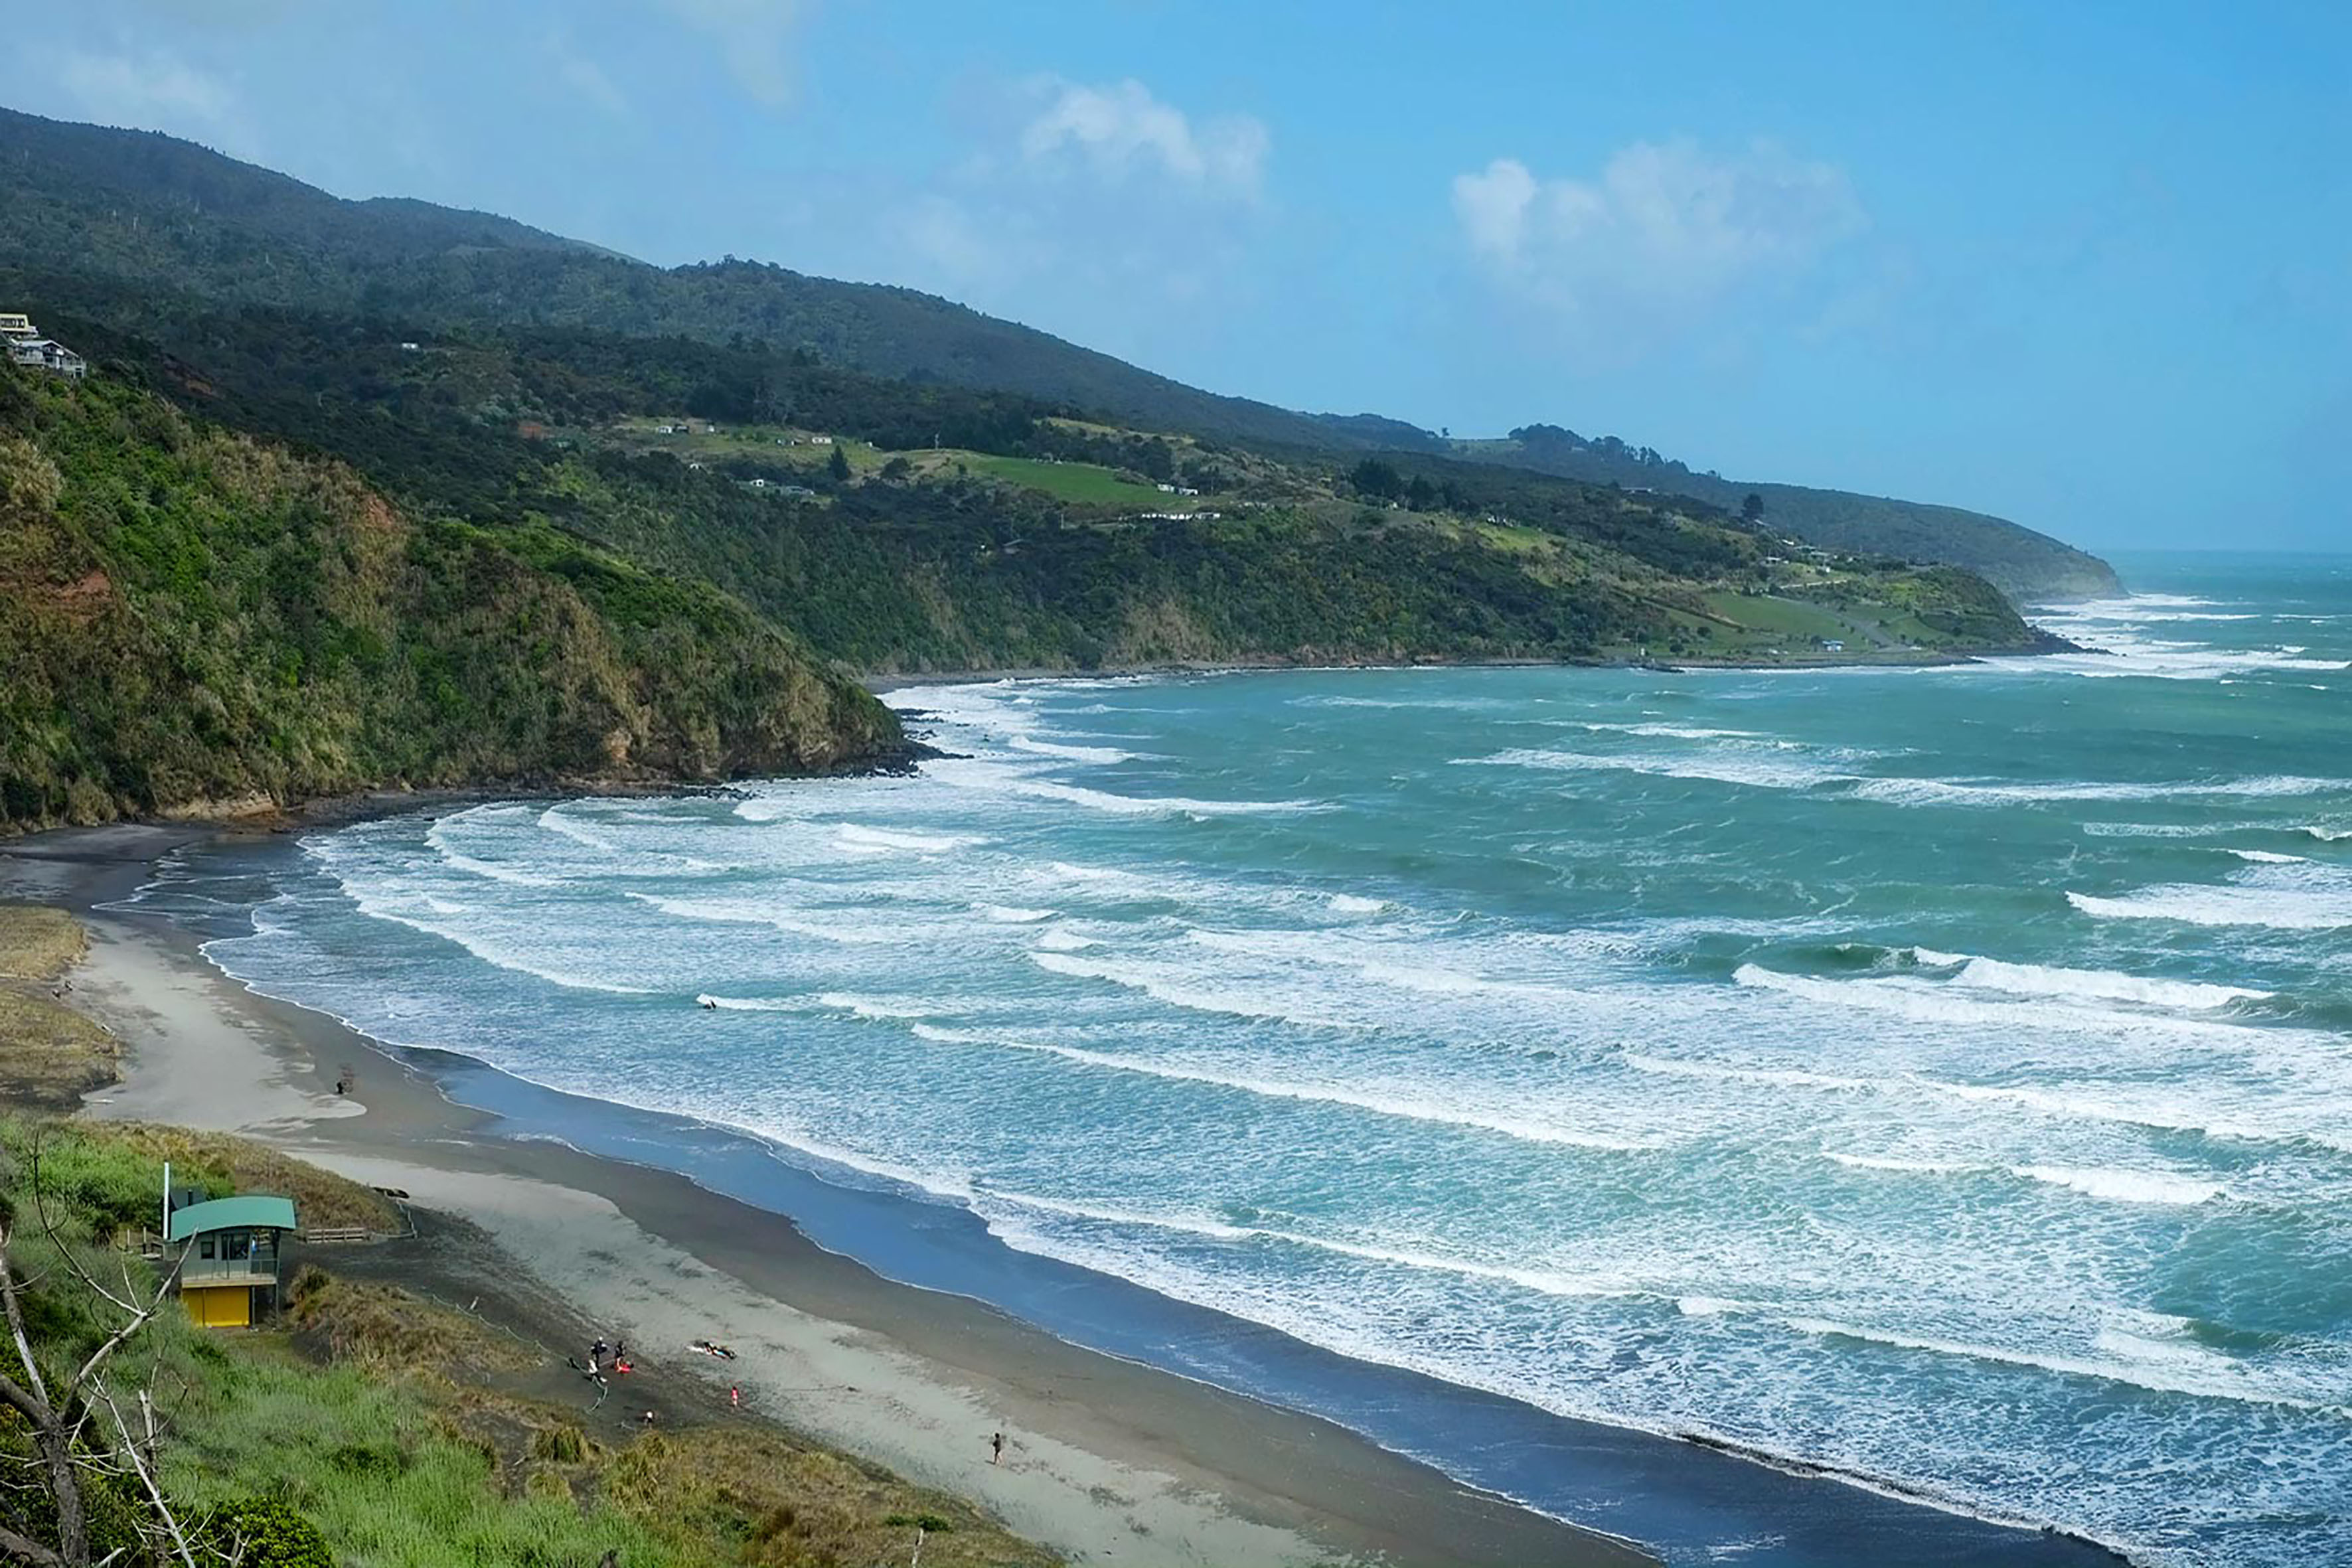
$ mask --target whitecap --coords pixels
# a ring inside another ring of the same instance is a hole
[[[1093,979],[1139,991],[1172,1006],[1243,1017],[1334,1027],[1356,1026],[1311,1013],[1288,1010],[1262,993],[1244,993],[1202,986],[1193,978],[1158,965],[1080,959],[1060,952],[1032,952],[1032,961],[1047,972],[1075,978]]]
[[[904,941],[908,933],[902,927],[868,925],[849,921],[823,910],[803,911],[808,918],[799,918],[759,901],[743,900],[688,899],[631,892],[627,896],[674,917],[709,922],[761,925],[789,934],[844,944],[877,945]]]
[[[1786,1320],[1788,1326],[1801,1332],[1843,1338],[1899,1349],[2114,1382],[2159,1392],[2314,1410],[2332,1407],[2263,1387],[2242,1374],[2224,1379],[2184,1374],[2180,1370],[2154,1367],[2129,1361],[2098,1360],[2077,1355],[2012,1349],[1936,1339],[1820,1319],[1799,1317]]]
[[[946,853],[988,842],[983,837],[961,835],[922,834],[873,827],[853,823],[843,823],[835,825],[835,838],[852,849],[887,852]]]
[[[2224,1187],[2219,1183],[2169,1173],[2135,1170],[2027,1164],[2010,1167],[2013,1174],[2044,1184],[2066,1188],[2104,1201],[2186,1206],[2205,1203],[2226,1194]]]
[[[1769,736],[1755,731],[1680,725],[1660,721],[1566,721],[1561,722],[1591,731],[1623,733],[1643,736],[1703,741],[1707,740],[1771,740]]]
[[[764,998],[742,998],[701,993],[695,998],[698,1005],[716,1010],[746,1011],[769,1011],[784,1012],[803,1010],[806,1004],[790,999]]]
[[[1122,1227],[1145,1227],[1175,1232],[1207,1240],[1233,1243],[1272,1243],[1330,1253],[1360,1260],[1512,1284],[1546,1295],[1588,1298],[1638,1294],[1622,1282],[1483,1262],[1398,1247],[1308,1235],[1266,1226],[1236,1225],[1204,1215],[1150,1211],[1079,1203],[985,1187],[976,1194],[976,1208],[1000,1202],[1037,1212]]]
[[[611,841],[589,830],[563,816],[560,807],[551,807],[538,815],[537,823],[541,827],[604,853],[612,854],[615,847]]]
[[[1952,984],[2021,995],[2120,1001],[2161,1007],[2202,1010],[2222,1007],[2238,1001],[2268,999],[2275,993],[2248,987],[2137,976],[2116,972],[2007,963],[1989,958],[1937,955],[1956,959],[1962,965]]]
[[[1653,1149],[1656,1144],[1638,1139],[1563,1126],[1446,1100],[1374,1092],[1334,1082],[1272,1078],[1161,1059],[1129,1056],[988,1032],[944,1028],[919,1023],[912,1030],[919,1037],[937,1043],[990,1047],[1045,1055],[1083,1066],[1171,1080],[1228,1089],[1263,1098],[1341,1106],[1394,1118],[1459,1129],[1497,1133],[1522,1142],[1622,1152]]]
[[[1212,801],[1173,796],[1128,796],[1049,780],[997,763],[962,759],[950,759],[924,763],[924,774],[953,786],[1058,801],[1101,812],[1134,816],[1200,815],[1203,816],[1317,812],[1329,809],[1328,803],[1310,801]]]
[[[2068,890],[2064,896],[2074,910],[2095,918],[2120,920],[2161,920],[2201,926],[2243,926],[2310,931],[2338,929],[2352,925],[2352,901],[2309,893],[2299,895],[2271,888],[2175,884],[2147,888],[2121,897],[2099,897]]]
[[[1594,753],[1514,747],[1485,757],[1452,759],[1455,765],[1503,765],[1570,772],[1622,772],[1778,790],[1801,790],[1853,779],[1856,775],[1822,764],[1777,756],[1752,756],[1727,752],[1663,755]]]
[[[871,1021],[894,1021],[929,1018],[950,1010],[947,1005],[923,998],[891,996],[877,997],[830,992],[819,994],[816,1000],[821,1006],[846,1012]]]
[[[1948,805],[1994,806],[2049,802],[2132,801],[2214,797],[2269,797],[2323,793],[2341,788],[2340,781],[2294,775],[2272,775],[2235,780],[2135,784],[2079,781],[2011,783],[1930,778],[1878,777],[1859,781],[1853,793],[1859,797],[1896,805]]]
[[[1009,742],[1017,751],[1092,764],[1111,764],[1139,760],[1139,753],[1116,748],[1078,745],[1063,742],[1040,741],[1024,736],[1013,736]]]

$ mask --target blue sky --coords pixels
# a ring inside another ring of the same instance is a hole
[[[1988,509],[2092,546],[2352,547],[2352,7],[2336,5],[1543,5],[903,3],[899,0],[119,0],[19,14],[8,102],[38,113],[169,130],[350,195],[400,194],[497,211],[666,264],[730,254],[937,291],[1214,389],[1311,409],[1381,412],[1470,435],[1541,420],[1629,438],[1735,477],[1822,483]]]

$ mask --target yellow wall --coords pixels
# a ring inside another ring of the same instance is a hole
[[[250,1324],[251,1289],[249,1286],[240,1285],[236,1287],[184,1289],[182,1295],[192,1321],[203,1327],[243,1327]]]

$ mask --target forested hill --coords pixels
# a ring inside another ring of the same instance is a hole
[[[1954,509],[1823,490],[1721,481],[1671,463],[1634,472],[1617,452],[1542,426],[1505,443],[1456,442],[1379,415],[1310,416],[1193,388],[1045,333],[910,289],[830,280],[743,260],[664,269],[497,216],[399,199],[349,200],[168,136],[59,122],[0,109],[0,166],[8,174],[7,200],[0,205],[0,265],[35,273],[113,279],[223,304],[272,306],[404,323],[409,329],[565,327],[636,336],[767,343],[877,374],[1016,394],[1141,428],[1296,453],[1445,452],[1601,482],[1652,487],[1735,510],[1751,489],[1766,495],[1775,527],[1821,547],[1969,566],[2020,598],[2115,592],[2105,563],[2012,523]]]
[[[0,165],[7,174],[7,200],[0,205],[0,265],[104,276],[228,301],[356,313],[436,327],[467,324],[576,326],[648,336],[760,340],[875,373],[1014,392],[1083,407],[1145,427],[1301,447],[1352,446],[1308,417],[1261,403],[1203,392],[1046,334],[910,289],[830,280],[744,260],[662,268],[501,218],[407,200],[350,201],[166,135],[68,123],[0,109]]]
[[[432,333],[356,316],[214,304],[153,286],[0,270],[0,293],[89,354],[87,382],[0,366],[0,824],[90,819],[242,796],[283,803],[368,784],[485,783],[527,776],[662,781],[822,769],[888,752],[896,727],[845,674],[1432,659],[1912,659],[2043,646],[1990,585],[1963,571],[1781,547],[1770,534],[1703,505],[1433,455],[1275,458],[1244,446],[1114,426],[1021,395],[878,377],[773,349],[549,328]]]
[[[1762,520],[1776,531],[1831,550],[1864,552],[1906,559],[1946,562],[1973,570],[2020,600],[2106,596],[2123,591],[2111,565],[2097,557],[2004,519],[1947,506],[1791,485],[1727,479],[1612,437],[1588,437],[1558,426],[1539,424],[1516,429],[1504,440],[1453,443],[1466,457],[1595,482],[1685,495],[1738,511],[1752,494],[1762,502]]]
[[[575,537],[531,521],[488,529],[396,506],[346,467],[192,420],[163,401],[102,373],[79,384],[0,365],[0,829],[210,807],[257,807],[371,787],[530,781],[671,782],[851,766],[897,752],[898,724],[876,700],[817,662],[799,637],[705,584],[666,580]]]

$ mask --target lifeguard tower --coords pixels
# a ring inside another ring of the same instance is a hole
[[[204,1327],[246,1327],[274,1313],[278,1302],[282,1237],[299,1227],[295,1207],[290,1198],[254,1194],[207,1199],[202,1187],[172,1188],[166,1168],[165,1256],[177,1256],[179,1292],[192,1321]]]

